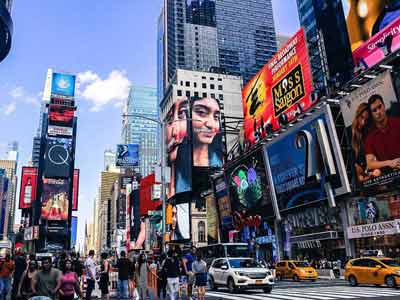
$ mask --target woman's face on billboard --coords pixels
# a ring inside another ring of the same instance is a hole
[[[214,138],[220,131],[220,110],[218,102],[214,99],[210,98],[203,98],[205,99],[198,100],[193,103],[192,113],[192,117],[193,121],[192,123],[194,136],[194,142],[202,144],[211,144]]]
[[[188,109],[189,105],[187,99],[183,100],[179,100],[175,103],[173,105],[169,112],[168,112],[166,120],[167,124],[167,150],[169,154],[169,160],[172,162],[176,160],[177,152],[179,144],[181,144],[187,135],[187,127]]]

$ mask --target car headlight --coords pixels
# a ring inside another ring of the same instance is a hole
[[[247,276],[246,273],[235,271],[235,274],[238,276]]]

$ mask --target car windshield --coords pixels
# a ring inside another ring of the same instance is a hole
[[[227,245],[226,247],[227,257],[247,257],[248,251],[248,247],[244,245],[243,246],[231,245]]]
[[[230,261],[229,259],[230,266],[233,268],[263,268],[263,267],[260,263],[255,260],[251,259],[231,259]]]
[[[397,261],[390,259],[383,259],[385,260],[380,260],[382,263],[388,266],[393,267],[400,267],[400,265]]]
[[[294,263],[296,267],[301,267],[299,268],[304,267],[310,267],[309,263],[305,262],[294,262]]]

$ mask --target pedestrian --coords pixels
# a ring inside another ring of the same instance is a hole
[[[186,254],[183,258],[183,264],[186,275],[188,279],[188,293],[189,299],[193,299],[192,298],[193,293],[192,293],[194,281],[194,275],[192,271],[192,265],[195,260],[196,256],[197,248],[193,246],[192,246],[190,252]]]
[[[74,295],[75,293],[83,299],[83,296],[80,289],[78,277],[76,273],[72,269],[72,261],[70,258],[66,258],[63,262],[62,269],[62,274],[59,279],[58,289],[59,293],[59,300],[74,300]]]
[[[16,295],[17,297],[19,284],[21,282],[21,278],[24,272],[27,268],[27,265],[25,257],[23,252],[19,250],[16,251],[15,264],[15,269],[13,279],[12,291],[11,296],[11,300],[16,300]]]
[[[138,261],[136,273],[137,282],[137,286],[139,297],[140,300],[146,300],[147,296],[147,289],[148,281],[147,283],[148,270],[148,266],[147,261],[145,256],[142,252],[139,256]]]
[[[198,299],[201,300],[205,300],[205,289],[207,285],[207,272],[206,270],[207,266],[206,262],[202,259],[202,257],[200,253],[197,254],[197,259],[193,262],[192,267],[192,269],[195,275],[195,285],[198,289]]]
[[[158,286],[157,294],[159,299],[164,299],[166,298],[166,294],[167,280],[165,270],[163,267],[163,264],[166,258],[166,256],[163,252],[159,258],[158,268],[157,277],[157,288]]]
[[[9,292],[10,292],[11,280],[15,268],[15,264],[11,257],[9,253],[7,253],[5,257],[5,258],[0,261],[0,299],[2,300],[6,300],[6,298]]]
[[[165,260],[163,264],[164,271],[166,275],[167,281],[167,290],[170,297],[170,300],[176,300],[178,291],[179,289],[179,258],[178,258],[176,250],[172,250],[168,250],[168,256]]]
[[[36,275],[38,266],[36,260],[30,260],[28,265],[28,269],[25,270],[20,278],[17,283],[18,285],[18,289],[17,296],[18,298],[23,300],[27,300],[31,297],[34,296],[32,288],[32,280],[35,275]]]
[[[84,265],[85,267],[87,285],[86,292],[86,300],[91,300],[91,296],[94,289],[95,289],[96,271],[96,265],[94,260],[94,256],[95,254],[94,250],[90,250],[87,258]]]
[[[101,255],[100,278],[99,283],[99,287],[101,291],[101,296],[103,300],[108,300],[109,298],[109,284],[110,280],[109,278],[110,264],[108,260],[108,254],[104,252]]]
[[[77,274],[79,280],[80,280],[83,274],[83,266],[80,260],[80,258],[79,253],[77,253],[73,252],[71,255],[72,263],[72,267],[73,271]]]
[[[52,262],[51,257],[44,257],[42,260],[42,270],[38,271],[32,278],[32,291],[35,296],[40,296],[47,297],[51,299],[55,300],[57,291],[59,287],[61,272],[57,269],[52,267]]]
[[[129,298],[128,283],[129,279],[133,278],[134,274],[134,269],[131,261],[127,258],[126,257],[126,252],[121,250],[120,257],[117,262],[116,267],[118,270],[118,300],[125,300]]]

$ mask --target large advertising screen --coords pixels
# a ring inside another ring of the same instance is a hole
[[[48,111],[49,125],[59,126],[64,127],[72,127],[73,125],[73,120],[75,113],[75,109],[72,107],[54,104],[50,104],[49,107]]]
[[[78,221],[78,217],[74,216],[72,216],[71,219],[71,239],[70,243],[72,249],[73,248],[76,246],[77,236]]]
[[[53,179],[43,178],[42,195],[42,202],[41,217],[46,220],[53,221],[68,221],[69,193],[69,184],[68,180],[60,179]]]
[[[79,188],[79,181],[80,171],[79,169],[75,169],[74,171],[73,178],[73,193],[72,198],[72,211],[76,211],[78,210],[78,206]]]
[[[70,176],[71,167],[73,163],[72,150],[72,139],[60,138],[52,138],[48,137],[47,142],[44,160],[44,176],[50,178],[69,178]]]
[[[386,72],[354,91],[341,101],[341,108],[348,135],[351,139],[351,143],[354,173],[355,176],[354,181],[362,188],[380,187],[390,184],[399,184],[400,178],[400,105],[396,96],[391,77],[390,72]]]
[[[350,188],[338,140],[329,106],[325,105],[321,110],[302,122],[297,124],[288,131],[282,134],[270,143],[264,146],[264,151],[267,162],[267,169],[269,173],[271,182],[271,188],[276,198],[279,210],[282,211],[305,205],[326,199],[331,190],[335,197],[350,192]]]
[[[35,167],[22,167],[21,182],[20,188],[19,205],[19,209],[31,208],[33,201],[37,200],[36,199],[37,187],[37,183],[38,169]]]
[[[52,75],[51,94],[57,96],[62,96],[70,98],[73,98],[75,93],[75,84],[76,76],[74,75],[69,74],[53,73]]]
[[[265,137],[265,127],[270,126],[275,130],[280,128],[279,118],[282,114],[286,115],[289,121],[293,120],[297,115],[306,110],[313,104],[310,96],[312,91],[312,77],[304,29],[300,29],[275,55],[253,78],[244,88],[242,92],[242,97],[244,116],[245,139],[248,143],[253,144]]]
[[[190,227],[191,229],[190,218],[190,213],[189,209],[190,207],[189,203],[181,203],[172,206],[172,221],[170,233],[170,237],[171,241],[179,241],[190,240],[191,234]]]
[[[121,167],[137,167],[139,164],[139,145],[137,144],[119,144],[118,146],[117,144],[116,159],[116,166]]]

